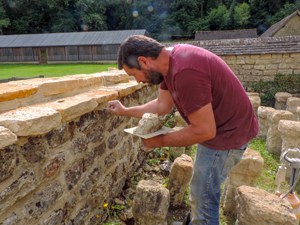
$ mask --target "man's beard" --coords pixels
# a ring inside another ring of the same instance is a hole
[[[154,84],[156,85],[161,83],[162,82],[164,78],[162,74],[158,72],[151,70],[147,71],[146,74],[147,80],[149,80],[149,83]]]

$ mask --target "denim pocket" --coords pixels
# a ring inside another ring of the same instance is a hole
[[[244,145],[242,148],[238,149],[229,150],[227,158],[224,164],[224,166],[221,174],[224,178],[225,179],[230,171],[235,165],[239,163],[242,158],[244,152],[247,147],[247,144],[244,148]]]

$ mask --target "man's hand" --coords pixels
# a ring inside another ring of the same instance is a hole
[[[143,151],[148,152],[152,151],[153,150],[157,147],[161,147],[161,143],[163,136],[164,135],[160,135],[152,138],[146,139],[142,139],[143,145]]]
[[[107,109],[111,112],[116,115],[125,115],[126,111],[126,108],[120,101],[116,100],[112,100],[114,101],[109,101],[108,103],[108,107]]]

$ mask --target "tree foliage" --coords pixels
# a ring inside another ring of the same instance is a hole
[[[146,29],[149,34],[154,37],[163,40],[176,36],[189,35],[193,35],[196,31],[207,30],[234,29],[257,28],[261,33],[271,25],[300,8],[300,0],[42,0],[0,0],[0,34],[11,34],[65,32],[94,31],[109,30]]]

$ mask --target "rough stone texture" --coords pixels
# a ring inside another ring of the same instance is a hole
[[[271,194],[263,190],[252,187],[246,186],[242,186],[237,188],[237,198],[236,196],[238,206],[237,207],[237,219],[236,225],[255,225],[253,224],[262,225],[296,225],[299,223],[296,219],[294,214],[292,213],[292,209],[289,203],[285,200],[283,200],[274,194]]]
[[[134,198],[132,207],[132,211],[136,224],[137,225],[167,225],[167,216],[169,205],[170,198],[168,189],[166,189],[163,185],[151,180],[141,180],[138,184]]]
[[[259,125],[259,131],[258,136],[261,137],[266,138],[270,123],[269,120],[269,118],[275,110],[274,108],[270,107],[261,106],[259,107],[257,112]]]
[[[293,97],[291,96],[293,95],[287,92],[279,92],[275,94],[275,109],[280,110],[286,110],[287,106],[287,100],[289,97]]]
[[[224,214],[228,216],[232,216],[232,215],[236,216],[236,203],[235,198],[236,188],[242,185],[246,185],[251,186],[253,185],[257,177],[262,173],[264,161],[259,152],[257,152],[249,148],[247,148],[243,155],[242,159],[236,166],[232,168],[225,183],[222,199],[223,205],[223,210]]]
[[[280,133],[278,130],[278,125],[280,120],[293,120],[294,118],[293,112],[292,114],[291,112],[284,110],[276,110],[270,115],[269,120],[269,128],[267,134],[266,146],[268,151],[274,154],[279,155],[281,154],[282,142],[281,138]]]
[[[250,97],[248,94],[249,98],[249,99],[252,105],[254,112],[257,113],[258,108],[261,104],[261,100],[259,96],[254,95],[250,95]]]
[[[300,98],[296,97],[289,97],[287,100],[287,110],[291,112],[295,115],[295,119],[296,121],[297,107],[300,107]]]
[[[0,149],[1,149],[7,146],[14,144],[17,140],[17,136],[8,129],[4,127],[0,126]]]
[[[300,121],[300,107],[297,107],[296,112],[296,117],[297,121]]]
[[[168,188],[170,192],[170,202],[171,206],[175,207],[181,205],[184,197],[184,195],[188,187],[193,171],[193,161],[191,157],[185,154],[180,155],[182,156],[177,157],[172,165],[171,170],[169,177]]]
[[[129,76],[124,77],[124,72],[115,71],[104,76],[104,83],[110,86],[96,86],[88,81],[76,90],[70,92],[58,93],[65,91],[59,88],[55,89],[58,94],[52,95],[50,89],[46,97],[41,95],[41,90],[48,91],[44,88],[39,89],[44,82],[52,79],[37,79],[14,82],[15,86],[30,87],[36,87],[38,92],[25,96],[12,100],[1,102],[4,111],[0,111],[0,121],[16,128],[14,130],[7,126],[1,127],[0,138],[8,140],[6,132],[8,128],[17,139],[10,143],[6,143],[0,150],[0,224],[11,225],[20,225],[95,224],[102,224],[107,217],[107,211],[99,210],[99,206],[111,201],[119,195],[124,186],[126,181],[142,164],[147,154],[140,150],[141,140],[121,131],[125,128],[136,126],[139,121],[131,118],[114,116],[106,109],[108,100],[118,99],[128,106],[142,104],[156,97],[157,86],[141,84],[132,81],[120,84],[117,82],[126,82]],[[64,105],[60,112],[52,108],[53,102]],[[7,110],[15,107],[23,103],[23,108],[11,110]],[[59,85],[65,83],[58,81],[54,84]],[[32,103],[37,103],[44,107],[38,107]],[[16,112],[19,116],[13,116],[12,112]],[[91,75],[99,78],[101,74]],[[46,115],[49,111],[55,114]],[[21,89],[16,89],[16,91],[21,93]],[[22,132],[15,132],[22,128]],[[98,213],[102,218],[97,218]],[[82,75],[83,79],[88,75]],[[64,101],[58,103],[59,99]],[[83,86],[88,84],[93,86]]]
[[[300,122],[298,121],[282,120],[280,121],[279,122],[278,129],[280,133],[282,140],[282,151],[283,151],[290,148],[300,148]]]
[[[9,129],[18,136],[25,136],[38,135],[46,133],[53,129],[58,128],[61,124],[61,117],[59,113],[55,110],[51,108],[43,107],[44,108],[38,107],[25,107],[17,110],[10,111],[2,114],[0,114],[0,125],[1,125]]]

